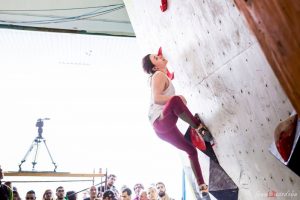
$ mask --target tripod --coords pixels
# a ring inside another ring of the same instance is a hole
[[[44,122],[43,124],[43,120],[49,120],[49,118],[46,118],[42,119],[38,119],[36,125],[37,128],[38,126],[38,135],[33,141],[30,147],[24,157],[21,161],[20,165],[19,166],[19,171],[22,171],[21,167],[22,165],[26,160],[26,159],[36,145],[36,148],[33,162],[32,163],[32,171],[36,170],[35,169],[35,165],[37,164],[37,157],[40,143],[45,145],[46,149],[51,160],[53,165],[54,165],[54,172],[56,172],[57,166],[53,159],[46,143],[46,140],[42,136],[43,129],[42,129]]]

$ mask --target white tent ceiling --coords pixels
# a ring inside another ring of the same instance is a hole
[[[14,0],[8,1],[4,0],[0,0],[0,27],[5,28],[27,29],[64,32],[88,33],[91,34],[103,34],[125,36],[134,36],[134,32],[132,27],[124,4],[122,0],[103,0],[99,1],[95,0],[87,0],[83,1],[77,0],[45,0],[41,1],[37,0],[20,1]]]

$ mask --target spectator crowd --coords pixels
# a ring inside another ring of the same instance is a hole
[[[115,185],[116,175],[111,174],[107,176],[106,184],[98,186],[99,185],[92,185],[88,190],[88,195],[86,195],[82,198],[78,198],[78,193],[83,191],[75,192],[77,191],[65,191],[63,186],[58,186],[54,192],[50,189],[46,189],[43,194],[41,200],[174,200],[172,197],[171,199],[167,193],[165,184],[162,182],[157,182],[156,184],[152,184],[145,188],[142,183],[138,183],[131,187],[124,185],[118,190]],[[36,196],[35,190],[33,189],[26,192],[25,196],[20,195],[17,188],[13,186],[13,182],[6,182],[2,183],[3,175],[2,169],[0,165],[0,200],[39,200]]]

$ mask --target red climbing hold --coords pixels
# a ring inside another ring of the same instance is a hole
[[[162,4],[160,7],[161,11],[163,12],[167,10],[167,0],[161,0],[161,4]]]

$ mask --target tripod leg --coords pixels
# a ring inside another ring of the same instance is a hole
[[[36,138],[32,143],[25,155],[23,159],[22,159],[20,164],[19,165],[19,171],[22,171],[21,167],[22,165],[26,160],[28,156],[32,150],[34,146],[36,143]]]
[[[46,141],[47,140],[43,139],[44,145],[45,143],[46,148],[51,160],[53,165],[54,165],[54,172],[56,172],[57,166],[53,159],[49,150],[47,146]]]
[[[34,160],[32,163],[33,168],[32,169],[33,172],[35,168],[36,163],[37,165],[36,159],[37,161],[38,150],[40,141],[37,137],[35,140],[37,148],[36,149]]]

